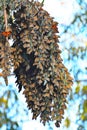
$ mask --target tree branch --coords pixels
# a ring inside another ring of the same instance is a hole
[[[76,80],[73,82],[87,82],[87,79],[82,79],[80,80]]]

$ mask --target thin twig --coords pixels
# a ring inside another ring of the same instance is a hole
[[[81,80],[76,80],[73,82],[87,82],[87,79],[83,79]]]

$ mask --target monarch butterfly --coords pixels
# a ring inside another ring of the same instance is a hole
[[[6,32],[1,32],[0,34],[6,37],[8,37],[11,33],[11,31],[4,31]]]
[[[3,76],[2,72],[1,74],[0,72],[0,76]]]

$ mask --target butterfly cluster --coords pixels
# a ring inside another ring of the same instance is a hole
[[[48,12],[43,9],[41,3],[37,2],[24,1],[24,2],[18,4],[15,8],[13,12],[14,20],[10,15],[8,22],[9,20],[10,27],[12,31],[13,44],[10,48],[9,46],[7,51],[8,55],[5,50],[4,53],[7,57],[9,62],[5,61],[4,60],[6,66],[11,65],[11,63],[14,68],[14,73],[16,77],[16,83],[19,89],[20,92],[23,86],[24,90],[23,94],[25,95],[27,104],[29,109],[31,109],[33,115],[32,119],[37,119],[38,115],[39,116],[41,121],[45,126],[45,123],[51,121],[55,121],[55,124],[57,127],[60,126],[61,121],[63,117],[64,111],[66,107],[66,97],[72,84],[72,79],[67,69],[62,62],[62,59],[60,55],[61,52],[59,48],[58,41],[59,36],[58,35],[58,23],[50,16]],[[0,44],[0,52],[4,50],[3,49],[1,43]],[[7,45],[5,44],[4,48]],[[1,61],[1,56],[0,59]],[[8,73],[6,76],[7,77]]]

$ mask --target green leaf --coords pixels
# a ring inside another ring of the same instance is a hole
[[[86,121],[87,119],[87,114],[82,113],[81,115],[81,119],[82,121]]]
[[[65,126],[68,128],[69,127],[71,122],[69,118],[67,117],[65,120]]]
[[[1,97],[0,100],[0,106],[3,104],[7,105],[5,104],[7,104],[7,100],[3,97]]]
[[[84,86],[82,90],[82,94],[84,95],[87,94],[87,86]]]
[[[80,91],[80,86],[77,86],[75,90],[75,92],[77,95]]]
[[[83,108],[83,112],[86,113],[87,113],[87,98],[85,101],[84,99]]]

